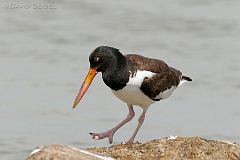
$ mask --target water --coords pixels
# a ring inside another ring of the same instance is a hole
[[[227,140],[240,143],[240,109],[239,105],[240,89],[240,35],[240,1],[215,0],[211,1],[205,0],[196,1],[186,0],[158,0],[147,2],[143,0],[124,1],[99,0],[77,1],[64,0],[58,1],[0,1],[0,103],[0,159],[16,160],[25,159],[32,149],[39,145],[57,143],[69,144],[79,147],[108,146],[107,140],[93,141],[87,133],[107,130],[123,119],[127,113],[126,105],[115,98],[102,81],[101,74],[97,76],[88,92],[80,104],[75,110],[71,109],[73,101],[89,67],[88,56],[93,49],[100,45],[108,45],[118,47],[125,53],[136,53],[165,60],[170,65],[179,69],[187,75],[192,77],[194,81],[184,85],[177,89],[172,97],[164,101],[152,105],[147,114],[145,122],[136,139],[142,142],[171,135],[194,136],[201,136],[206,138]],[[137,123],[137,117],[130,123],[118,131],[114,138],[115,143],[119,143],[128,139]],[[20,3],[51,4],[51,9],[17,8],[13,6]],[[136,108],[138,117],[141,112],[140,108]]]

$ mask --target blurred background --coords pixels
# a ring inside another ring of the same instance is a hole
[[[26,1],[22,0],[0,0],[0,7],[0,155],[1,159],[15,160],[24,159],[36,147],[40,145],[56,143],[72,145],[78,147],[109,146],[108,140],[94,141],[87,133],[92,132],[101,132],[113,127],[125,117],[128,111],[126,105],[113,96],[110,90],[103,82],[100,73],[96,78],[84,98],[76,109],[72,110],[72,103],[89,68],[88,57],[92,50],[101,45],[108,45],[119,48],[122,53],[135,53],[164,60],[171,66],[180,70],[186,75],[192,77],[194,81],[183,85],[177,89],[171,98],[152,105],[147,113],[145,122],[136,138],[139,142],[143,142],[172,135],[187,136],[199,136],[210,139],[218,139],[240,143],[240,105],[239,101],[240,93],[240,0],[197,0],[156,0],[148,1],[142,0],[122,1],[102,0],[55,0],[51,1],[31,0]],[[137,119],[141,112],[141,108],[135,107],[137,115],[132,122],[121,128],[114,138],[115,144],[125,141],[130,137],[137,123]]]

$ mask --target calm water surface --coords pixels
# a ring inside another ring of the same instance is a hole
[[[100,0],[77,1],[70,0],[52,1],[9,1],[0,1],[0,128],[0,159],[16,160],[23,159],[37,146],[45,144],[60,143],[72,145],[79,147],[108,146],[107,140],[93,141],[87,133],[107,130],[123,119],[127,113],[126,105],[113,96],[109,89],[105,86],[99,74],[81,103],[76,109],[72,110],[72,103],[89,67],[88,56],[93,49],[100,45],[110,45],[120,48],[123,53],[136,53],[151,57],[162,59],[172,66],[177,68],[194,79],[193,83],[185,84],[175,91],[172,97],[160,103],[155,103],[148,111],[145,122],[136,139],[142,142],[171,135],[194,136],[201,136],[206,138],[227,140],[240,143],[240,105],[239,101],[240,93],[240,1],[234,0],[202,0],[198,1],[186,0],[155,0],[148,3],[144,0],[122,1]],[[115,143],[119,143],[128,139],[137,123],[137,118],[121,129],[114,137]],[[51,4],[52,9],[17,8],[11,9],[8,5],[20,3]],[[137,117],[141,113],[140,108],[136,108]]]

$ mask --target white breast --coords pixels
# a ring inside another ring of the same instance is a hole
[[[142,83],[145,77],[150,78],[155,74],[155,73],[148,71],[138,71],[134,74],[133,78],[130,74],[129,81],[126,86],[122,89],[117,91],[112,90],[112,91],[116,97],[128,104],[133,105],[137,105],[143,108],[143,109],[147,109],[149,106],[155,102],[143,93],[140,89]]]

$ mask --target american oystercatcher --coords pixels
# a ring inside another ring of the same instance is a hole
[[[74,103],[73,108],[75,108],[86,92],[92,81],[98,72],[102,72],[102,78],[105,84],[110,88],[114,95],[127,104],[129,112],[127,116],[123,121],[113,128],[105,132],[101,133],[90,133],[93,139],[98,140],[103,139],[107,137],[109,138],[109,143],[112,143],[114,133],[121,127],[128,122],[131,121],[135,114],[133,109],[133,105],[140,106],[143,110],[143,111],[138,120],[138,124],[133,134],[127,142],[128,143],[133,143],[136,135],[144,121],[146,112],[151,104],[171,96],[174,90],[183,83],[187,81],[192,81],[191,77],[183,76],[181,72],[173,68],[168,66],[165,62],[161,60],[153,59],[138,55],[134,54],[123,55],[118,49],[112,47],[106,46],[100,46],[91,53],[89,57],[90,65],[90,69],[82,85],[76,98]]]

